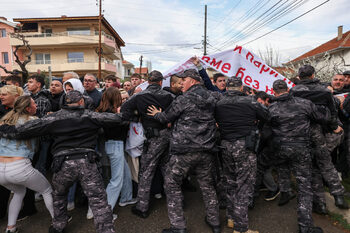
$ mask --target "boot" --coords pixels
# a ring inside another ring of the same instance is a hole
[[[299,224],[299,233],[323,233],[323,232],[322,228],[318,227],[310,227],[300,226]]]
[[[250,230],[248,229],[247,231],[243,232],[235,231],[234,229],[233,233],[260,233],[258,231]]]
[[[133,206],[131,210],[133,214],[141,218],[145,218],[144,219],[148,217],[149,216],[149,212],[147,211],[144,212],[136,208],[136,206]]]
[[[322,215],[326,215],[327,213],[326,204],[321,202],[315,203],[317,202],[313,202],[313,206],[312,211],[315,213]]]
[[[163,228],[162,233],[187,233],[187,230],[185,229],[169,228],[168,229],[164,229]]]
[[[281,192],[281,193],[280,199],[278,205],[281,206],[285,205],[286,204],[291,200],[297,196],[291,191],[287,192]]]
[[[205,223],[209,226],[211,227],[213,233],[221,233],[221,229],[220,225],[216,225],[216,226],[213,225],[208,222],[207,217],[205,217]]]
[[[342,195],[336,195],[334,196],[335,204],[339,209],[349,209],[349,208],[348,204],[344,198],[344,196]]]
[[[49,233],[64,233],[64,230],[60,231],[56,229],[51,225],[49,228]]]

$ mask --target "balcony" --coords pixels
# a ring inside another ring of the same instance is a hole
[[[97,71],[98,69],[98,60],[87,60],[77,59],[75,60],[54,60],[46,61],[45,60],[46,64],[35,64],[38,63],[43,63],[43,61],[40,61],[32,60],[32,62],[28,63],[26,67],[29,72],[36,72],[39,70],[44,71],[48,71],[50,65],[51,67],[52,72],[63,72],[72,70],[75,71]],[[115,72],[117,71],[116,66],[114,63],[105,59],[102,59],[101,64],[101,70],[104,71]],[[17,69],[21,70],[17,63],[13,63],[13,69]]]
[[[89,35],[77,35],[71,34],[67,32],[55,33],[22,33],[25,35],[25,39],[29,41],[29,45],[33,47],[60,47],[82,45],[93,45],[97,46],[99,41],[98,32],[94,31]],[[102,31],[101,40],[103,51],[114,59],[121,59],[120,49],[116,46],[115,39],[111,36]],[[12,46],[23,45],[22,41],[18,39],[11,36],[10,39],[10,43]]]

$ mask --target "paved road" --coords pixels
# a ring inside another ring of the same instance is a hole
[[[277,206],[277,200],[268,203],[261,198],[257,201],[255,209],[249,212],[250,223],[250,227],[263,233],[297,233],[296,207],[296,201],[295,199],[285,206],[281,207]],[[117,232],[122,233],[160,233],[162,229],[169,226],[169,222],[167,217],[166,202],[164,198],[160,200],[154,200],[152,206],[152,212],[148,219],[141,219],[132,215],[130,211],[131,207],[117,207],[114,212],[119,215],[115,223]],[[186,206],[185,213],[188,225],[188,229],[190,233],[211,233],[210,229],[204,222],[204,206],[199,192],[195,193],[185,193]],[[47,233],[49,224],[49,215],[42,201],[37,204],[39,213],[19,223],[20,232],[25,233]],[[66,233],[91,233],[95,232],[92,220],[85,220],[86,208],[77,208],[71,212],[73,220],[66,229]],[[327,217],[323,216],[314,215],[315,224],[322,227],[326,233],[342,233],[347,232],[333,225]],[[225,225],[225,211],[221,210],[220,216],[222,225]],[[0,220],[0,232],[5,228],[6,220]],[[232,233],[232,230],[224,226],[222,233]]]

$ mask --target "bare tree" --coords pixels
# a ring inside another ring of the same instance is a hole
[[[263,61],[268,65],[271,67],[275,67],[280,65],[281,64],[280,59],[281,61],[281,57],[279,53],[279,52],[270,45],[269,45],[265,47],[265,51],[260,50],[259,48],[258,53],[258,54]]]
[[[345,68],[345,64],[346,64],[343,54],[338,54],[336,57],[332,54],[327,53],[329,52],[325,52],[322,57],[309,57],[303,60],[302,63],[297,63],[299,64],[295,65],[294,64],[289,62],[289,63],[284,64],[288,69],[290,72],[286,74],[285,73],[286,77],[290,79],[298,73],[298,69],[303,65],[307,65],[306,64],[310,65],[314,67],[316,71],[316,78],[317,78],[323,82],[330,82],[333,76],[336,74],[342,73]]]
[[[19,33],[12,33],[11,36],[18,39],[22,41],[22,43],[24,44],[15,46],[15,50],[13,52],[15,58],[15,62],[20,66],[21,70],[15,69],[12,71],[7,70],[5,67],[0,65],[0,68],[4,70],[7,73],[15,75],[21,74],[22,76],[22,83],[24,83],[26,82],[29,75],[29,73],[26,68],[26,66],[30,61],[31,63],[32,50],[31,46],[30,46],[28,41],[26,40],[24,35]],[[25,48],[24,55],[27,58],[23,60],[25,61],[20,61],[18,54],[18,50],[23,47]],[[27,53],[25,52],[28,51]]]

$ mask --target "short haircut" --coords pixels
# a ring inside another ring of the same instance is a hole
[[[251,88],[247,86],[243,86],[243,93],[248,94],[246,93],[250,94]]]
[[[255,98],[257,100],[259,98],[263,100],[263,101],[267,101],[265,100],[271,97],[267,94],[267,93],[263,91],[260,91],[256,93]]]
[[[22,78],[16,75],[9,75],[11,76],[7,76],[5,79],[5,81],[11,81],[13,83],[18,83],[19,86],[22,86]]]
[[[105,80],[112,80],[114,82],[118,81],[117,80],[116,76],[112,75],[109,75],[105,77]]]
[[[71,77],[74,78],[79,79],[79,75],[75,72],[71,71],[67,72],[65,72],[64,71],[63,76],[69,75],[73,76]]]
[[[34,74],[30,76],[29,75],[28,81],[29,79],[33,79],[35,80],[41,84],[41,88],[43,88],[45,85],[45,81],[44,77],[38,74]]]
[[[131,75],[130,79],[133,78],[137,78],[141,80],[141,78],[142,78],[140,74],[136,73],[135,73]]]
[[[309,65],[305,65],[301,67],[300,66],[298,73],[299,78],[302,79],[307,79],[311,77],[315,72],[315,68],[313,66]]]
[[[221,73],[215,73],[213,76],[214,82],[216,82],[219,77],[227,77]]]
[[[183,79],[175,75],[172,75],[170,78],[170,85],[177,82],[179,79]]]
[[[93,77],[96,81],[97,83],[98,81],[95,75],[91,73],[88,73],[84,75],[84,78],[90,76],[88,77]]]

